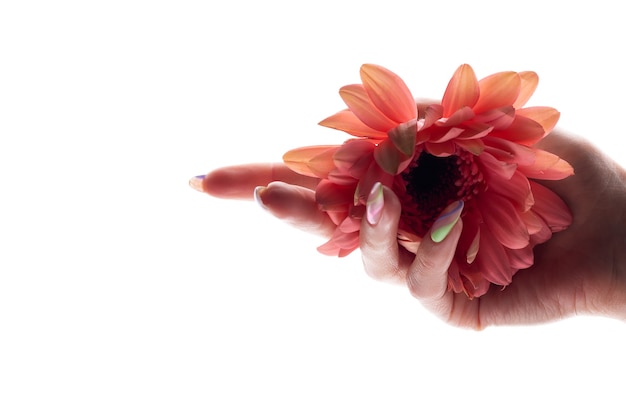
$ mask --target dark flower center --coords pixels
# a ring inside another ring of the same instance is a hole
[[[401,175],[404,185],[404,193],[402,198],[402,215],[404,223],[420,236],[424,236],[444,208],[453,202],[459,200],[469,201],[475,195],[485,188],[482,176],[472,154],[465,152],[446,157],[437,157],[423,151],[419,156]]]

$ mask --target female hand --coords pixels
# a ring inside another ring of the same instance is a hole
[[[360,247],[366,272],[375,279],[406,284],[411,293],[429,310],[451,325],[480,329],[490,325],[527,324],[545,322],[577,314],[603,315],[626,320],[626,172],[612,160],[583,140],[554,131],[541,141],[541,148],[551,151],[567,161],[574,167],[576,174],[564,180],[543,183],[561,196],[571,209],[574,221],[568,229],[553,235],[549,241],[535,248],[535,262],[533,266],[518,272],[509,286],[503,289],[492,286],[487,294],[471,300],[464,294],[447,291],[447,274],[463,225],[460,219],[442,240],[436,242],[427,234],[415,255],[397,244],[397,227],[400,214],[400,203],[391,190],[383,188],[383,207],[374,220],[363,219],[360,232]],[[254,195],[264,207],[277,217],[305,231],[329,237],[336,227],[326,213],[318,210],[313,191],[319,180],[294,173],[281,164],[254,164],[220,168],[193,182],[196,188],[217,197],[233,199],[251,199]]]

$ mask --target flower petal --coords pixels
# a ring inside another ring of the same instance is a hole
[[[483,275],[479,270],[475,269],[472,271],[463,270],[462,277],[464,288],[465,293],[470,300],[484,295],[489,289],[491,284]],[[472,268],[479,267],[476,265],[471,265]]]
[[[448,118],[443,118],[434,123],[438,126],[445,127],[449,127],[454,126],[471,119],[474,118],[475,114],[473,110],[470,107],[466,106],[460,108],[449,116]]]
[[[530,235],[534,235],[542,230],[542,228],[547,227],[544,221],[536,214],[531,210],[530,210],[520,213],[520,216],[524,221]]]
[[[509,127],[515,118],[515,109],[511,106],[507,106],[490,110],[489,110],[475,116],[472,122],[476,122],[490,125],[494,127],[494,129],[505,129]]]
[[[398,150],[400,150],[404,155],[411,156],[413,155],[415,149],[417,128],[417,120],[414,119],[408,122],[404,123],[393,129],[389,133],[389,139],[391,140]]]
[[[525,71],[519,73],[521,84],[520,92],[516,100],[513,104],[513,107],[518,108],[522,108],[530,98],[534,92],[537,86],[539,81],[538,76],[535,72],[531,71]]]
[[[335,168],[332,158],[339,146],[309,146],[295,149],[289,151],[283,155],[283,160],[286,166],[292,170],[300,174],[312,177],[325,178],[331,170]]]
[[[481,226],[480,247],[475,263],[479,266],[484,277],[489,281],[495,284],[505,286],[511,283],[513,273],[508,256],[504,248],[485,225]]]
[[[368,140],[358,140],[354,139],[346,142],[338,148],[333,157],[334,164],[341,170],[346,172],[351,176],[357,179],[360,178],[367,169],[370,163],[373,159],[373,152],[376,146]]]
[[[473,204],[474,200],[466,202],[468,208],[463,217],[463,227],[461,236],[458,243],[456,254],[457,260],[461,262],[473,263],[479,250],[480,229],[479,225],[483,222],[479,212]]]
[[[534,256],[532,246],[528,246],[522,249],[505,249],[508,256],[511,267],[515,270],[525,269],[533,265],[534,261]]]
[[[516,142],[520,144],[531,146],[543,138],[545,134],[545,130],[541,124],[531,119],[519,115],[520,109],[511,125],[507,129],[501,130],[494,130],[489,136],[497,137]]]
[[[469,152],[475,155],[480,155],[484,151],[485,147],[484,142],[480,139],[470,139],[466,140],[456,139],[455,141],[456,145]]]
[[[494,127],[490,125],[486,124],[472,122],[470,123],[466,123],[464,126],[465,131],[457,138],[462,139],[478,139],[484,137],[488,135],[493,131]]]
[[[477,161],[480,165],[484,175],[488,178],[489,183],[493,177],[500,177],[506,180],[510,180],[517,168],[517,165],[513,163],[508,163],[498,160],[492,155],[487,152],[483,152],[480,156],[477,157]]]
[[[360,70],[360,74],[363,85],[371,100],[374,104],[385,116],[394,121],[400,123],[406,122],[417,117],[417,107],[410,91],[402,79],[394,73],[383,67],[371,64],[364,64]]]
[[[493,155],[498,159],[507,162],[513,162],[522,165],[532,165],[536,159],[536,150],[520,144],[501,138],[489,136],[483,139],[484,142],[487,147],[487,151]]]
[[[374,151],[374,157],[379,166],[386,172],[389,174],[394,175],[398,174],[404,170],[412,158],[412,155],[407,155],[400,151],[390,139],[387,139],[379,144]]]
[[[513,249],[518,249],[526,247],[529,243],[529,236],[527,228],[524,221],[520,218],[514,205],[506,198],[497,194],[488,191],[483,193],[477,201],[486,225],[495,238],[504,246]]]
[[[452,127],[450,128],[432,128],[431,131],[430,136],[428,140],[431,143],[439,143],[454,139],[463,133],[466,129],[459,127]]]
[[[353,203],[354,186],[346,185],[338,185],[326,180],[321,180],[316,189],[315,197],[318,205],[324,210],[335,211],[340,210],[338,211],[344,210]]]
[[[346,86],[340,89],[340,95],[349,108],[363,123],[369,127],[382,132],[386,132],[390,129],[396,126],[396,123],[388,118],[372,103],[363,86],[355,84]]]
[[[428,128],[432,125],[443,116],[443,107],[438,104],[431,104],[424,109],[422,114],[419,116],[425,120],[420,129],[420,130]]]
[[[560,117],[560,112],[555,109],[551,107],[539,106],[534,107],[530,107],[524,108],[517,110],[517,114],[526,118],[528,118],[538,123],[543,127],[544,131],[544,136],[550,132],[554,128],[558,121]]]
[[[572,216],[570,210],[557,194],[548,188],[533,181],[530,181],[531,188],[534,196],[535,196],[535,203],[531,209],[544,220],[552,231],[553,232],[557,232],[565,229],[572,223]]]
[[[480,97],[473,107],[474,113],[481,113],[493,109],[513,105],[520,93],[521,85],[521,79],[518,73],[514,72],[500,72],[484,78],[478,82],[480,91]]]
[[[454,154],[456,151],[456,146],[454,141],[447,141],[440,143],[436,143],[426,142],[425,145],[427,152],[434,156],[441,157],[447,157]]]
[[[348,233],[344,233],[337,229],[329,241],[317,248],[319,252],[326,255],[342,257],[346,256],[359,247],[359,232]]]
[[[373,129],[366,125],[350,110],[343,110],[319,122],[319,125],[343,131],[354,136],[361,137],[365,137],[377,139],[382,139],[386,137],[386,133]]]
[[[385,171],[373,160],[368,169],[360,180],[355,191],[353,198],[355,205],[359,204],[365,205],[369,194],[375,183],[379,182],[388,187],[392,185],[393,181],[393,176]]]
[[[476,76],[472,68],[467,64],[463,64],[457,69],[449,82],[441,102],[444,110],[443,117],[448,117],[458,110],[464,107],[473,107],[479,98],[480,90]]]
[[[530,178],[548,180],[558,180],[563,179],[574,174],[574,169],[569,163],[556,155],[544,150],[535,149],[535,163],[528,165],[520,165],[518,169]]]
[[[535,201],[530,186],[530,182],[523,174],[516,170],[510,179],[506,179],[498,177],[492,177],[489,182],[489,186],[490,190],[504,197],[514,204],[517,210],[522,213],[527,211],[534,205]]]
[[[361,221],[362,220],[354,218],[350,216],[347,216],[338,227],[338,229],[345,233],[350,233],[360,231]]]

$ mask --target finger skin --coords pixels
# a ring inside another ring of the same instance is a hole
[[[315,188],[319,181],[318,179],[301,175],[294,172],[281,163],[261,163],[257,164],[238,165],[220,168],[213,170],[204,177],[202,184],[203,191],[215,197],[227,199],[240,199],[249,200],[253,199],[253,195],[254,189],[258,186],[265,186],[274,181],[281,181],[311,189]]]
[[[459,220],[444,239],[438,243],[434,242],[428,233],[423,239],[407,274],[407,285],[412,295],[421,301],[423,305],[431,311],[439,315],[448,314],[451,310],[452,294],[447,292],[448,276],[448,270],[452,261],[462,229],[462,220]]]
[[[401,209],[400,203],[394,192],[384,186],[383,191],[384,204],[381,217],[376,225],[372,225],[364,218],[361,225],[360,234],[360,247],[365,271],[371,277],[377,280],[400,284],[404,284],[408,267],[412,259],[412,255],[403,248],[399,248],[397,240],[397,232]]]
[[[327,214],[319,209],[315,199],[315,192],[307,188],[277,181],[271,183],[265,188],[261,188],[258,193],[259,198],[263,207],[273,215],[299,229],[304,231],[326,237],[330,237],[336,227]]]

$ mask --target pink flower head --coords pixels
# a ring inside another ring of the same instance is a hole
[[[532,179],[557,180],[573,175],[573,168],[558,156],[533,146],[553,129],[559,118],[559,112],[551,107],[524,107],[539,82],[535,72],[500,72],[478,80],[469,64],[460,66],[451,78],[440,102],[416,102],[405,83],[394,73],[380,66],[365,63],[360,70],[362,84],[348,85],[340,89],[340,95],[348,108],[321,121],[320,125],[343,131],[355,137],[338,146],[319,146],[299,148],[285,153],[283,160],[293,171],[322,179],[316,190],[316,201],[338,227],[330,240],[317,249],[324,254],[345,256],[359,247],[359,231],[368,194],[377,181],[394,190],[402,203],[402,212],[398,230],[398,242],[409,251],[416,252],[422,239],[444,208],[455,201],[463,200],[463,230],[449,273],[448,287],[455,292],[464,292],[471,298],[483,295],[492,283],[503,287],[510,284],[516,271],[533,265],[533,247],[548,240],[552,233],[566,229],[572,221],[569,209],[556,194]]]

